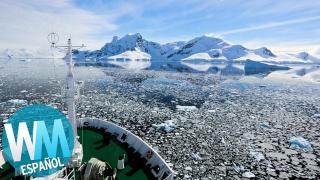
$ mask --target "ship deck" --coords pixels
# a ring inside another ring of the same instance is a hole
[[[0,179],[3,180],[8,180],[14,177],[15,176],[15,172],[13,168],[8,164],[10,163],[5,163],[1,168],[3,169],[0,169]]]
[[[128,161],[128,152],[122,147],[120,143],[113,139],[111,139],[108,145],[103,144],[103,133],[99,132],[99,130],[91,129],[83,129],[83,130],[79,128],[78,133],[80,137],[79,141],[83,146],[83,158],[82,162],[89,162],[90,158],[94,157],[106,162],[114,168],[117,166],[118,157],[125,154],[125,162]],[[142,168],[137,167],[133,168],[130,164],[125,163],[125,168],[122,170],[117,172],[117,176],[119,180],[141,180],[150,179],[146,174]]]
[[[95,128],[90,129],[86,129],[78,128],[78,134],[80,138],[79,140],[83,147],[83,158],[82,162],[89,162],[90,158],[94,157],[102,161],[104,161],[114,168],[117,166],[118,157],[125,154],[125,162],[127,162],[129,157],[131,156],[125,149],[121,144],[121,143],[114,139],[110,139],[109,144],[107,145],[103,143],[103,133]],[[125,167],[123,170],[117,171],[117,180],[139,180],[156,179],[150,176],[143,167],[139,167],[139,164],[134,167],[129,163],[125,163]],[[0,179],[10,179],[15,176],[15,172],[13,168],[7,163],[5,163],[0,170]]]

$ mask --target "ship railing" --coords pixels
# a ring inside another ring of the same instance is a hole
[[[76,180],[75,174],[75,170],[73,169],[68,173],[70,174],[67,174],[66,178],[69,180]]]
[[[168,175],[164,179],[169,180],[173,180],[174,173],[175,173],[171,168],[159,154],[148,144],[139,137],[134,134],[131,132],[115,124],[106,120],[85,118],[77,121],[78,128],[79,127],[84,127],[82,126],[93,127],[98,129],[102,128],[107,130],[106,131],[116,136],[117,140],[121,141],[119,142],[127,143],[143,156],[147,158],[147,164],[150,164],[152,168],[153,167],[157,166],[161,169],[157,173],[153,173],[156,177],[158,179],[163,179],[162,176],[163,178],[164,174]],[[149,155],[147,154],[151,155],[148,157],[147,156]]]
[[[170,174],[169,176],[162,180],[172,180],[174,176],[174,173]]]

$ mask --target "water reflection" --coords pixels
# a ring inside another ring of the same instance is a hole
[[[246,66],[245,64],[233,63],[221,63],[219,64],[215,62],[205,61],[179,61],[171,62],[165,61],[127,60],[115,60],[104,62],[111,66],[131,70],[140,70],[144,69],[153,70],[168,70],[182,72],[218,74],[222,76],[236,76],[240,77],[248,76],[252,76],[260,78],[274,78],[278,79],[280,78],[300,80],[305,80],[315,82],[320,82],[320,65],[311,65],[313,64],[305,65],[281,65],[281,67],[289,67],[289,70],[276,68],[274,65],[270,66]],[[2,78],[9,77],[16,79],[22,78],[35,79],[55,79],[64,80],[66,75],[67,69],[66,62],[61,59],[31,59],[28,61],[21,61],[17,59],[0,59],[0,75]],[[99,64],[84,64],[87,66],[79,65],[75,68],[78,79],[92,79],[106,75],[100,70],[104,68],[98,68]],[[159,64],[164,68],[159,68]]]
[[[132,70],[141,70],[146,69],[151,66],[151,62],[148,60],[138,60],[130,59],[132,60],[126,59],[120,59],[122,60],[116,59],[118,60],[112,60],[108,61],[108,63],[113,65],[118,66],[125,69]]]
[[[239,64],[235,64],[229,63],[231,64],[227,64],[225,67],[221,68],[221,75],[228,76],[228,75],[237,76],[241,76],[245,74],[244,67],[243,65]]]
[[[214,67],[214,64],[206,62],[202,62],[196,63],[188,61],[184,61],[180,64],[182,64],[191,68],[192,69],[197,70],[195,71],[206,72],[212,67]]]
[[[6,77],[6,79],[18,80],[20,79],[41,80],[50,80],[54,79],[59,80],[65,80],[66,75],[67,71],[67,65],[65,61],[61,59],[56,59],[48,58],[46,59],[30,59],[30,61],[21,61],[17,59],[0,59],[0,70],[1,68],[0,75],[2,77]],[[80,80],[87,79],[93,79],[104,74],[99,68],[95,68],[90,66],[81,66],[75,68],[76,74],[76,78]]]

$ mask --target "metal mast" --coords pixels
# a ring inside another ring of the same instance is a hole
[[[76,96],[74,74],[74,63],[72,57],[72,47],[71,38],[69,38],[68,41],[67,53],[68,59],[68,72],[66,81],[66,97],[65,95],[68,111],[68,118],[73,128],[74,135],[75,139],[74,139],[76,144],[77,130],[76,116],[75,105],[75,100]]]
[[[48,39],[51,44],[52,49],[53,48],[57,48],[67,50],[66,58],[68,66],[68,69],[66,81],[66,85],[63,92],[63,98],[65,99],[67,106],[68,114],[68,118],[73,129],[74,137],[74,148],[73,152],[72,157],[69,163],[69,167],[78,167],[81,165],[82,157],[83,157],[82,146],[79,142],[78,140],[77,129],[76,110],[75,105],[76,99],[80,98],[79,89],[81,85],[82,84],[78,83],[76,85],[74,74],[74,62],[72,56],[72,49],[75,48],[80,48],[84,47],[84,45],[80,46],[72,46],[71,38],[69,38],[67,42],[67,46],[57,46],[56,44],[58,41],[58,35],[54,33],[50,33],[48,36]]]

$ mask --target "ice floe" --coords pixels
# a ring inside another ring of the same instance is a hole
[[[8,102],[13,104],[16,105],[26,105],[28,102],[26,100],[18,99],[11,99],[13,100],[9,100]]]
[[[168,120],[163,123],[159,124],[153,124],[153,127],[155,127],[168,133],[173,131],[176,127],[175,123],[174,125],[174,120]]]
[[[301,149],[305,151],[312,151],[312,147],[309,141],[308,141],[302,137],[292,137],[289,142],[290,142],[291,146],[291,147]]]
[[[184,111],[193,111],[199,109],[195,106],[184,106],[178,105],[176,106],[177,110]]]

